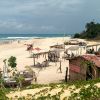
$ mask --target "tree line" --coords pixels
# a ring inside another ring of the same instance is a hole
[[[100,24],[98,23],[96,23],[93,21],[90,22],[85,25],[85,30],[84,31],[80,33],[76,33],[74,36],[74,38],[78,38],[89,39],[100,39]]]

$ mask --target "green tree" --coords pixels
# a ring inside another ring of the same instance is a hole
[[[80,34],[79,33],[75,33],[74,38],[80,38]]]
[[[96,23],[93,21],[90,22],[85,25],[85,29],[86,28],[82,33],[78,34],[76,33],[74,36],[74,38],[79,38],[92,39],[97,39],[98,38],[99,40],[100,36],[100,24],[98,23]]]
[[[12,67],[10,68],[15,68],[17,64],[16,61],[16,57],[11,56],[8,60],[8,65]]]

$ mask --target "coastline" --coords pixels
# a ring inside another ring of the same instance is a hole
[[[2,70],[4,65],[3,61],[4,59],[8,59],[11,56],[15,56],[17,59],[17,68],[20,72],[21,71],[25,70],[25,66],[32,66],[33,64],[33,60],[34,59],[30,58],[30,55],[28,51],[26,51],[27,47],[25,44],[33,44],[33,46],[34,48],[39,47],[41,50],[46,51],[50,50],[50,46],[58,44],[63,44],[65,40],[66,41],[70,40],[70,37],[55,37],[51,38],[38,38],[26,40],[20,40],[20,42],[18,42],[18,40],[11,42],[7,44],[4,44],[0,45],[0,67]],[[68,60],[67,62],[63,61],[62,60],[62,64],[63,68],[62,67],[63,72],[64,73],[60,74],[55,71],[58,69],[59,65],[59,64],[58,62],[56,67],[54,63],[50,63],[50,67],[48,67],[45,69],[44,69],[39,73],[38,78],[38,83],[43,84],[55,82],[59,82],[64,79],[65,75],[65,69],[68,65]],[[39,62],[45,61],[44,60],[44,59],[42,56],[40,59],[36,59],[36,63]],[[39,69],[37,68],[33,68],[33,69],[37,74],[39,71]],[[88,44],[93,44],[96,42],[89,42],[88,40]],[[44,76],[48,76],[48,78],[46,77]]]
[[[50,49],[49,46],[57,44],[57,43],[61,44],[65,41],[63,40],[67,40],[71,39],[68,37],[62,38],[64,37],[56,37],[54,38],[43,38],[39,39],[41,38],[37,39],[36,38],[34,39],[24,40],[20,40],[19,44],[17,40],[12,42],[10,42],[7,44],[3,43],[5,44],[0,45],[0,67],[2,70],[4,65],[3,61],[4,59],[8,59],[11,56],[15,56],[17,59],[17,68],[20,72],[21,71],[25,70],[25,66],[29,66],[33,65],[33,59],[28,57],[30,56],[28,51],[26,51],[27,46],[24,44],[34,44],[34,47],[38,47],[42,49],[40,50],[47,51]],[[43,84],[55,82],[60,82],[58,81],[63,80],[65,73],[65,67],[66,69],[67,63],[66,66],[62,69],[63,71],[63,73],[61,74],[57,74],[56,71],[59,66],[59,62],[55,68],[55,64],[51,63],[50,64],[51,67],[49,67],[45,69],[44,69],[39,73],[38,78],[38,83],[42,84],[43,82]],[[40,61],[41,63],[44,59],[42,57],[39,59],[37,59],[37,63],[38,62]],[[37,73],[38,73],[39,69],[35,68],[32,69]],[[49,74],[49,78],[44,77],[47,76],[48,76]],[[64,63],[63,64],[64,66]]]

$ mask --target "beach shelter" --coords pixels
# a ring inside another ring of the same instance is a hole
[[[37,52],[38,54],[41,49],[38,47],[34,48],[33,47],[33,52],[34,50],[33,55],[34,67],[35,65],[35,58],[37,58]]]
[[[79,55],[79,46],[72,46],[67,49],[67,50],[71,52],[72,54],[72,52],[76,52],[76,56],[78,52]]]

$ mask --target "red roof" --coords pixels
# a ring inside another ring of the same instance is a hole
[[[74,71],[75,72],[80,73],[80,67],[72,64],[70,64],[70,70]]]
[[[35,50],[40,51],[41,49],[37,47],[38,48],[33,48],[33,50]]]
[[[100,67],[100,57],[99,57],[95,55],[83,55],[82,57],[87,60],[92,62],[95,63],[96,66],[99,67]]]
[[[41,50],[41,49],[37,47],[37,48],[34,49],[38,51],[40,50]]]

